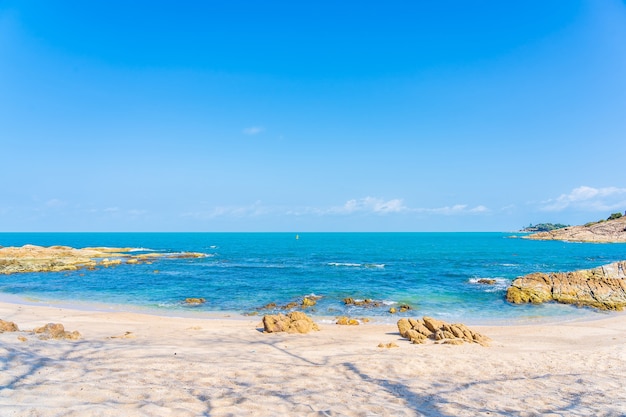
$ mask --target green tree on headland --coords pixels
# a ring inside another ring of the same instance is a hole
[[[557,224],[549,223],[540,223],[536,225],[529,224],[531,225],[528,226],[521,230],[524,232],[543,232],[550,231],[567,227],[569,227],[569,225],[562,224],[558,223]]]
[[[595,221],[587,223],[583,226],[587,227],[600,223],[607,221],[609,221],[621,218],[623,216],[621,212],[615,212],[617,213],[612,213],[606,220],[602,219],[598,221]]]

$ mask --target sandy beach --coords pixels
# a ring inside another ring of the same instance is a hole
[[[456,346],[429,344],[416,346],[401,338],[394,325],[368,324],[358,326],[320,325],[321,331],[307,334],[264,334],[258,318],[174,318],[131,313],[82,311],[51,307],[0,303],[0,319],[17,323],[21,331],[0,333],[0,407],[4,416],[366,416],[510,416],[626,416],[626,316],[614,313],[601,320],[525,326],[471,327],[493,339],[489,348],[474,344]],[[80,331],[81,340],[41,340],[29,331],[50,322],[63,323],[67,331]],[[379,348],[379,343],[396,343],[398,348]]]

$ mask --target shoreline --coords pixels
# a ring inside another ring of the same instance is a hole
[[[260,321],[265,314],[288,314],[291,310],[280,311],[259,310],[257,315],[247,315],[239,311],[208,310],[191,307],[178,309],[156,308],[130,304],[95,303],[91,301],[40,299],[12,294],[0,293],[0,304],[10,304],[18,306],[47,307],[87,313],[138,314],[156,317],[207,320],[219,320]],[[578,307],[573,305],[561,304],[555,302],[536,305],[537,308],[547,308],[577,309],[572,312],[559,315],[533,315],[510,318],[472,318],[462,322],[470,326],[493,327],[553,325],[601,320],[612,317],[626,316],[626,311],[616,311],[600,310],[588,307]],[[369,325],[386,325],[395,326],[398,320],[402,318],[415,318],[423,316],[417,310],[407,315],[368,315],[367,309],[347,317],[358,319],[367,318]],[[305,309],[293,311],[301,311],[310,316],[314,321],[328,325],[334,325],[338,317],[347,315],[320,315],[312,314]],[[434,318],[445,319],[445,317],[433,315]]]
[[[616,416],[626,414],[626,393],[620,388],[626,371],[626,319],[619,315],[597,320],[545,325],[471,326],[492,340],[488,348],[473,343],[456,346],[430,344],[414,345],[399,336],[397,326],[383,324],[347,326],[320,323],[320,331],[307,334],[264,334],[258,316],[240,319],[163,317],[137,313],[86,311],[0,302],[0,319],[16,322],[22,332],[0,333],[0,407],[10,415],[71,416],[122,414],[132,416],[159,415],[195,416],[200,415],[222,416],[233,415],[377,416],[572,415]],[[80,331],[80,340],[42,340],[27,331],[50,322],[62,323],[67,331]],[[379,343],[396,343],[397,348],[379,348]]]

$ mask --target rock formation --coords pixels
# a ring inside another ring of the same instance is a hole
[[[389,349],[392,348],[396,348],[400,347],[396,344],[397,343],[391,342],[387,343],[380,343],[378,344],[378,348],[385,348]]]
[[[409,340],[415,344],[421,344],[425,343],[430,339],[442,344],[463,344],[464,342],[477,343],[483,346],[487,346],[490,341],[488,337],[473,331],[463,324],[449,324],[443,321],[428,317],[423,317],[423,319],[403,318],[398,321],[397,325],[401,336]]]
[[[1,319],[0,320],[0,333],[7,332],[14,332],[19,331],[19,329],[17,325],[13,322],[5,321]]]
[[[261,307],[256,308],[257,311],[264,310],[274,310],[278,309],[285,310],[290,310],[299,308],[304,309],[315,306],[317,304],[317,300],[321,299],[324,296],[312,295],[308,295],[299,298],[299,301],[292,301],[284,305],[279,305],[274,302],[272,302]]]
[[[190,297],[191,298],[187,298],[184,300],[185,304],[190,305],[195,305],[195,306],[203,304],[206,302],[206,299],[202,298],[198,298]]]
[[[353,318],[350,318],[346,316],[342,316],[337,318],[336,324],[341,325],[358,325],[360,324],[358,320]]]
[[[545,232],[540,232],[525,236],[526,239],[541,240],[556,240],[576,242],[594,242],[598,243],[615,242],[626,242],[626,215],[620,218],[592,223],[581,226],[572,226]]]
[[[351,297],[347,297],[349,298],[344,298],[343,301],[345,305],[351,305],[368,308],[375,308],[380,307],[385,305],[382,301],[378,301],[370,299],[358,300]]]
[[[274,315],[264,315],[263,320],[264,332],[269,333],[281,332],[294,333],[307,333],[311,331],[318,331],[319,329],[316,323],[304,313],[295,311],[287,314],[287,315],[280,314]]]
[[[34,329],[33,333],[41,335],[38,337],[43,340],[52,339],[63,339],[76,340],[80,339],[81,335],[78,331],[68,332],[70,331],[65,331],[64,326],[60,323],[49,323],[44,326]]]
[[[392,307],[387,311],[391,314],[395,314],[399,312],[402,313],[403,313],[412,309],[413,308],[409,305],[405,304],[402,304],[397,307]]]
[[[121,264],[124,259],[128,264],[144,262],[148,259],[161,258],[178,258],[203,257],[207,255],[200,253],[151,253],[136,255],[128,255],[132,248],[105,248],[101,247],[77,249],[65,246],[56,246],[44,247],[32,245],[25,245],[21,247],[0,247],[0,274],[24,273],[29,272],[53,272],[77,270],[83,268],[93,269],[98,266],[108,267]]]
[[[572,272],[544,273],[534,273],[515,279],[507,291],[506,300],[513,303],[540,303],[551,301],[582,306],[588,306],[608,310],[622,310],[626,304],[626,260],[591,269]]]

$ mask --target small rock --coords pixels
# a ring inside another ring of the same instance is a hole
[[[355,319],[346,317],[347,316],[342,316],[337,319],[336,324],[341,325],[359,325],[359,321]]]
[[[36,334],[40,334],[39,338],[43,340],[52,339],[63,339],[76,340],[80,339],[81,335],[78,331],[69,332],[64,330],[64,326],[60,323],[49,323],[44,326],[35,329],[32,331]]]
[[[496,279],[492,279],[482,278],[475,281],[479,284],[488,285],[493,285],[497,283],[497,281]]]
[[[5,321],[1,319],[0,320],[0,333],[7,332],[14,332],[19,331],[19,329],[17,325],[13,322]]]
[[[378,301],[370,299],[358,300],[353,299],[355,298],[347,297],[349,298],[344,298],[343,301],[345,305],[351,305],[368,308],[373,308],[380,307],[384,305],[382,301]]]
[[[304,297],[302,302],[301,307],[304,308],[310,307],[316,305],[316,301],[314,298],[310,297]]]
[[[203,298],[186,298],[185,301],[186,304],[191,305],[198,305],[203,304],[207,301]]]

